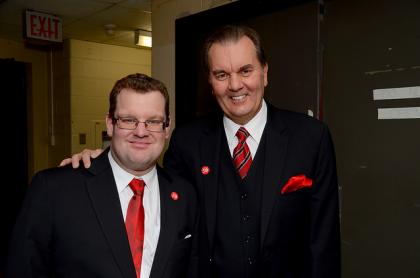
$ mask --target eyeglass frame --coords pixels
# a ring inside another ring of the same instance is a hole
[[[145,125],[145,129],[150,132],[163,132],[169,125],[169,119],[163,120],[152,120],[140,121],[137,119],[133,117],[119,117],[113,116],[112,119],[113,124],[117,123],[116,124],[116,126],[121,129],[128,130],[135,130],[138,126],[141,122],[142,123]],[[134,128],[122,128],[119,123],[121,119],[127,119],[134,120],[135,124]],[[150,122],[154,122],[152,121],[160,122],[162,125],[162,130],[150,130],[149,131],[148,126],[150,126]]]

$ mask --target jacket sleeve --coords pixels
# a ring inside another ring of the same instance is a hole
[[[52,277],[51,261],[52,237],[52,216],[53,210],[51,206],[51,202],[45,178],[42,174],[37,174],[30,185],[17,220],[11,238],[5,272],[5,278],[12,278],[48,277]]]
[[[334,150],[330,134],[327,127],[324,126],[319,146],[318,157],[316,165],[313,192],[311,199],[311,231],[310,238],[311,266],[311,277],[324,278],[329,277],[333,278],[340,277],[340,233],[339,202],[338,187],[336,165]]]

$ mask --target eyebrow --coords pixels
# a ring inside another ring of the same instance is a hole
[[[220,73],[226,73],[226,71],[222,70],[215,70],[211,72],[213,73],[211,74],[216,75]]]
[[[147,120],[165,120],[166,117],[165,116],[157,115],[152,115],[152,116],[146,119]],[[129,115],[123,116],[125,115],[120,115],[116,117],[121,118],[127,118],[139,120],[137,117]]]
[[[245,65],[241,67],[240,67],[239,71],[251,69],[255,68],[254,67],[252,64],[248,64],[246,65]]]
[[[251,64],[246,64],[248,65],[245,65],[239,68],[238,72],[245,70],[253,69],[255,67]],[[226,71],[224,70],[215,70],[211,72],[213,73],[211,74],[216,75],[220,73],[226,73]]]

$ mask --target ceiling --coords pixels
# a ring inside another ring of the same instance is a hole
[[[139,29],[151,31],[151,0],[0,0],[0,38],[3,38],[16,41],[23,41],[22,33],[23,12],[27,9],[54,14],[62,19],[63,27],[63,39],[69,38],[108,44],[130,47],[137,47],[134,43],[134,30]],[[114,25],[113,32],[107,32],[105,26],[110,24]]]

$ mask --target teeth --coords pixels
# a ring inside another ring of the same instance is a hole
[[[238,96],[234,96],[231,98],[235,101],[238,101],[244,99],[245,97],[245,95],[242,95]]]

